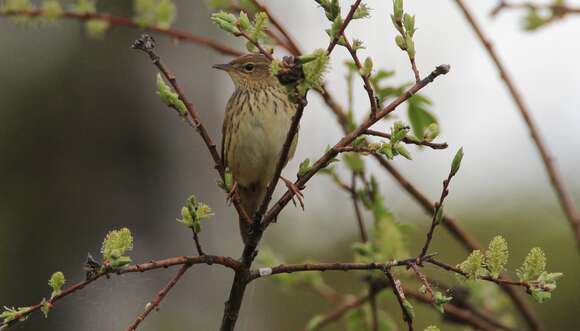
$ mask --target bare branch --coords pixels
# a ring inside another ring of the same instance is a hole
[[[147,317],[154,309],[158,309],[161,302],[171,289],[176,285],[179,280],[192,265],[184,264],[179,270],[176,274],[168,283],[168,284],[159,291],[155,299],[147,304],[144,312],[140,315],[137,318],[131,326],[126,331],[135,331],[140,323],[144,321]]]
[[[429,147],[433,149],[445,149],[448,147],[448,143],[435,143],[425,140],[421,140],[421,141],[408,138],[409,137],[405,137],[400,141],[402,141],[407,144],[412,144],[416,145]],[[367,130],[366,129],[365,134],[384,138],[388,139],[392,139],[390,134],[374,130]]]
[[[467,21],[472,28],[499,72],[501,77],[507,88],[518,110],[529,130],[533,141],[542,159],[546,171],[557,196],[580,247],[580,216],[574,202],[566,188],[558,171],[555,165],[552,157],[537,127],[527,106],[526,106],[520,93],[517,89],[513,80],[507,71],[507,69],[500,59],[488,37],[484,33],[480,26],[476,21],[470,10],[466,6],[462,0],[454,0]],[[536,327],[538,324],[530,320],[530,327]]]

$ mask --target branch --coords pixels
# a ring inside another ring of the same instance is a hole
[[[115,270],[110,270],[98,271],[91,277],[84,281],[63,289],[61,293],[48,300],[48,304],[52,306],[66,297],[82,289],[86,286],[105,276],[113,274],[120,275],[128,273],[146,272],[157,269],[167,268],[172,266],[181,265],[207,264],[209,265],[218,264],[236,271],[243,269],[241,263],[232,258],[223,256],[205,255],[203,256],[184,256],[176,257],[160,260],[152,261],[140,264],[131,265]],[[42,303],[31,306],[25,311],[17,315],[15,319],[8,323],[0,322],[0,328],[10,325],[29,315],[33,312],[39,310],[43,307]]]
[[[185,115],[185,119],[189,125],[196,129],[196,130],[203,140],[214,162],[214,166],[221,178],[225,183],[225,171],[223,163],[220,157],[219,153],[208,132],[201,122],[198,115],[197,111],[194,106],[187,98],[178,84],[175,76],[161,60],[159,56],[155,52],[155,41],[151,36],[145,34],[134,42],[132,48],[142,51],[148,55],[157,68],[169,82],[173,88],[175,92],[179,95],[179,99],[185,104],[189,116]],[[235,194],[232,200],[236,210],[240,216],[241,219],[250,225],[251,221],[245,210],[241,207],[239,195]]]
[[[420,146],[425,146],[429,147],[433,149],[445,149],[449,146],[448,145],[447,143],[433,143],[429,141],[425,140],[421,140],[421,141],[413,139],[406,137],[405,137],[400,141],[402,141],[407,144],[412,144]],[[391,139],[391,135],[387,133],[382,132],[373,130],[367,130],[366,129],[365,134],[379,137],[389,139]]]
[[[575,236],[576,240],[580,248],[580,216],[572,199],[564,185],[560,175],[556,168],[552,157],[540,134],[539,130],[533,120],[530,113],[506,68],[499,58],[489,39],[488,39],[468,8],[464,4],[463,0],[454,0],[472,28],[499,72],[501,77],[507,88],[518,110],[529,130],[533,141],[542,159],[546,171],[557,196]]]
[[[378,109],[378,104],[377,99],[375,96],[374,91],[371,84],[369,78],[371,73],[363,74],[363,67],[358,57],[357,52],[352,46],[348,40],[346,35],[343,31],[342,35],[344,39],[345,45],[353,60],[358,70],[360,76],[363,81],[363,86],[367,93],[369,100],[371,111],[371,116],[374,117]]]
[[[350,10],[343,22],[341,26],[333,37],[328,47],[327,48],[327,53],[330,54],[333,50],[337,44],[344,32],[346,28],[352,19],[356,11],[360,5],[362,1],[363,0],[356,0],[351,6]]]
[[[277,17],[274,16],[268,7],[264,6],[259,0],[251,0],[259,9],[261,11],[265,12],[273,26],[283,35],[286,40],[287,44],[280,43],[280,45],[288,50],[292,55],[297,56],[301,55],[301,51],[296,42],[284,26],[280,22]]]
[[[142,26],[138,24],[130,18],[123,17],[104,14],[92,13],[79,13],[72,11],[64,11],[60,17],[70,19],[85,21],[96,19],[106,21],[112,26],[122,26],[166,35],[176,40],[183,41],[207,47],[212,49],[224,55],[233,56],[238,56],[242,54],[241,52],[223,44],[219,43],[212,39],[199,36],[187,32],[169,28],[164,28],[153,26]],[[13,16],[39,17],[47,15],[42,9],[29,9],[31,10],[13,11],[0,11],[0,17],[4,16],[8,17]]]
[[[494,16],[498,14],[502,11],[506,9],[526,9],[545,10],[549,10],[553,12],[555,17],[562,17],[569,14],[580,14],[580,8],[576,7],[573,7],[561,4],[538,4],[531,2],[527,2],[513,3],[502,0],[500,0],[496,7],[491,11],[491,15]]]
[[[396,297],[403,314],[403,319],[407,324],[409,331],[414,331],[413,322],[413,317],[409,311],[407,306],[408,304],[404,292],[402,288],[401,283],[398,279],[396,279],[388,269],[384,269],[384,272],[391,284],[392,291]]]
[[[403,94],[377,113],[375,118],[369,118],[356,129],[342,138],[334,147],[329,150],[317,161],[313,165],[310,171],[309,171],[295,182],[296,187],[302,187],[321,169],[327,166],[332,159],[338,154],[340,149],[347,146],[379,120],[393,111],[401,104],[407,100],[413,95],[426,86],[434,81],[438,76],[447,74],[450,69],[449,65],[440,65],[428,76],[412,86]],[[263,224],[263,229],[269,225],[292,198],[293,193],[289,189],[270,209],[264,217]]]
[[[168,283],[168,284],[159,291],[156,297],[153,301],[148,303],[144,312],[140,315],[137,318],[131,326],[126,331],[135,331],[140,323],[144,321],[147,317],[154,309],[158,310],[161,302],[168,293],[176,284],[179,280],[192,265],[184,264],[172,279]]]
[[[428,198],[411,183],[383,157],[376,155],[375,158],[393,177],[415,200],[424,210],[428,214],[432,215],[434,211],[434,206]],[[481,245],[466,231],[461,228],[457,220],[448,216],[444,215],[442,222],[444,227],[469,251],[481,249]],[[513,288],[508,286],[502,286],[502,288],[510,298],[518,310],[529,324],[539,325],[539,319],[525,298]],[[535,331],[540,329],[533,328]],[[507,277],[503,274],[502,277]]]
[[[428,231],[426,240],[419,256],[422,257],[426,255],[434,233],[435,228],[442,222],[443,214],[443,204],[449,192],[449,187],[451,180],[455,175],[458,169],[459,169],[459,165],[457,165],[457,168],[453,170],[453,166],[446,180],[443,181],[443,187],[438,203],[435,203],[435,207],[433,212],[431,224],[429,231]],[[460,149],[457,155],[463,151]],[[454,163],[456,161],[454,158]]]

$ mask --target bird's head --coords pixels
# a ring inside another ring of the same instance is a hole
[[[247,54],[239,57],[226,64],[222,64],[214,65],[213,68],[223,70],[227,72],[237,87],[246,87],[250,88],[255,87],[262,87],[271,84],[277,84],[277,79],[270,73],[270,65],[271,61],[262,54]]]

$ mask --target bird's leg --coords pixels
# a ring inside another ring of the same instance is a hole
[[[304,197],[300,189],[291,181],[287,179],[282,176],[280,176],[280,180],[281,178],[285,183],[289,191],[293,193],[292,198],[294,205],[296,205],[296,203],[294,199],[294,197],[296,197],[303,211],[305,206],[304,203],[303,199]]]
[[[226,200],[227,204],[230,205],[234,198],[237,192],[238,184],[236,180],[234,180],[233,183],[231,190],[228,193]]]

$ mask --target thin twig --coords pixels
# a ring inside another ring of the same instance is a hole
[[[241,52],[223,44],[219,43],[212,39],[199,36],[187,32],[169,28],[165,28],[153,26],[142,26],[137,23],[131,18],[95,13],[79,13],[72,11],[65,11],[59,16],[62,18],[86,21],[95,19],[105,21],[112,26],[123,26],[136,29],[140,29],[145,31],[154,32],[166,35],[176,40],[183,41],[208,47],[224,55],[233,56],[238,56],[242,54]],[[47,16],[46,12],[40,9],[28,9],[30,10],[8,11],[0,11],[0,16],[19,16],[36,17]]]
[[[560,18],[566,15],[571,14],[580,14],[580,8],[568,6],[569,5],[550,3],[552,4],[542,4],[530,2],[511,3],[506,1],[500,0],[491,12],[491,15],[494,16],[498,14],[502,11],[506,9],[525,9],[544,10],[548,10],[553,12],[554,16]]]
[[[580,248],[580,215],[578,212],[573,200],[568,192],[554,163],[553,158],[544,142],[527,106],[526,106],[520,93],[517,89],[513,80],[507,71],[507,69],[501,61],[490,40],[486,36],[470,11],[466,6],[462,0],[455,0],[455,2],[472,28],[499,72],[501,77],[507,88],[518,110],[529,130],[533,141],[542,159],[543,163],[552,185],[557,194],[557,196],[575,236],[576,240]],[[540,326],[533,321],[529,321],[532,328]]]
[[[198,233],[192,229],[193,235],[193,237],[196,247],[199,256],[205,255],[202,249],[199,238]]]
[[[401,141],[407,144],[412,144],[416,145],[429,147],[433,149],[445,149],[449,146],[448,145],[447,143],[435,143],[425,140],[421,140],[421,141],[404,137]],[[374,130],[367,130],[366,129],[365,134],[384,138],[389,139],[391,139],[391,135],[388,133],[383,132]]]
[[[327,48],[327,54],[331,54],[333,50],[339,41],[340,39],[350,22],[353,18],[356,11],[360,5],[362,1],[363,0],[357,0],[352,4],[350,9],[348,13],[341,26],[333,37],[328,47]]]
[[[390,282],[393,293],[396,297],[402,312],[403,318],[407,325],[409,331],[414,331],[413,322],[413,318],[408,309],[404,292],[401,285],[401,282],[393,276],[389,269],[384,269],[384,272]]]
[[[357,194],[356,179],[356,174],[353,172],[352,174],[351,185],[349,189],[357,222],[357,223],[361,237],[361,241],[365,244],[368,240],[368,236],[366,228],[362,214],[359,202],[359,198]]]
[[[258,0],[251,0],[255,5],[268,16],[270,21],[275,28],[283,35],[286,40],[286,44],[281,46],[285,47],[292,55],[297,56],[301,55],[301,51],[296,42],[286,29],[281,23],[277,17],[273,15],[269,8],[264,5]]]
[[[179,265],[192,265],[197,264],[220,265],[236,271],[243,269],[240,262],[230,257],[210,255],[203,256],[180,256],[161,260],[151,261],[145,263],[126,266],[115,270],[105,270],[96,272],[93,276],[81,282],[75,284],[67,288],[63,289],[61,293],[48,300],[48,305],[53,306],[58,302],[68,296],[84,288],[88,285],[105,276],[113,274],[120,275],[128,273],[146,272],[153,270],[166,268]],[[29,306],[27,310],[17,315],[15,319],[9,323],[1,322],[0,328],[17,322],[24,317],[42,308],[44,304],[40,303],[35,305]]]
[[[434,210],[434,206],[428,198],[411,183],[389,162],[383,156],[375,155],[375,158],[392,176],[415,200],[429,215],[433,215]],[[457,220],[444,214],[442,224],[467,250],[471,251],[481,249],[481,245],[477,241],[477,240],[466,231],[462,229]],[[540,323],[537,315],[526,299],[515,289],[509,286],[502,286],[502,289],[510,298],[521,315],[528,321],[535,321],[536,325]],[[504,274],[502,277],[507,278]]]
[[[216,146],[213,142],[208,132],[201,122],[198,115],[197,111],[192,103],[188,99],[182,91],[181,88],[177,82],[176,77],[170,70],[161,60],[158,54],[155,53],[155,41],[151,36],[146,34],[135,41],[132,47],[144,52],[149,56],[153,63],[162,74],[166,78],[185,105],[189,116],[185,118],[191,126],[195,128],[207,147],[214,162],[214,166],[218,172],[222,180],[225,181],[225,169],[222,161]],[[232,201],[241,219],[250,224],[251,220],[241,205],[239,195],[234,193]]]
[[[310,179],[321,169],[327,166],[330,161],[339,153],[338,149],[348,146],[355,139],[362,134],[380,119],[392,112],[401,104],[407,100],[413,95],[432,82],[441,75],[446,75],[451,68],[447,65],[440,65],[432,73],[411,87],[402,95],[393,101],[379,112],[375,118],[369,118],[356,129],[343,137],[334,147],[329,150],[317,161],[313,165],[309,171],[298,179],[294,184],[298,187],[303,187],[309,179]],[[270,224],[291,199],[294,193],[288,190],[270,209],[264,217],[263,224],[264,229]]]
[[[155,299],[147,304],[146,308],[142,314],[140,314],[130,327],[126,331],[135,331],[141,322],[143,322],[147,317],[154,309],[157,310],[161,302],[172,288],[176,285],[179,280],[192,265],[184,264],[179,270],[176,274],[158,293]]]
[[[364,89],[366,90],[369,100],[371,112],[372,117],[376,116],[376,113],[379,107],[377,99],[375,96],[373,87],[369,79],[370,77],[370,73],[366,74],[363,73],[363,66],[361,63],[356,50],[352,46],[348,40],[346,34],[343,32],[342,34],[344,41],[345,46],[350,54],[358,70],[360,76],[363,82]]]
[[[451,180],[456,174],[451,170],[447,178],[443,182],[443,188],[438,202],[434,204],[434,209],[432,217],[431,225],[426,237],[426,240],[419,256],[422,257],[426,255],[433,237],[434,232],[435,228],[439,225],[442,220],[443,204],[445,200],[449,193],[449,187]],[[442,219],[437,219],[439,215]]]

